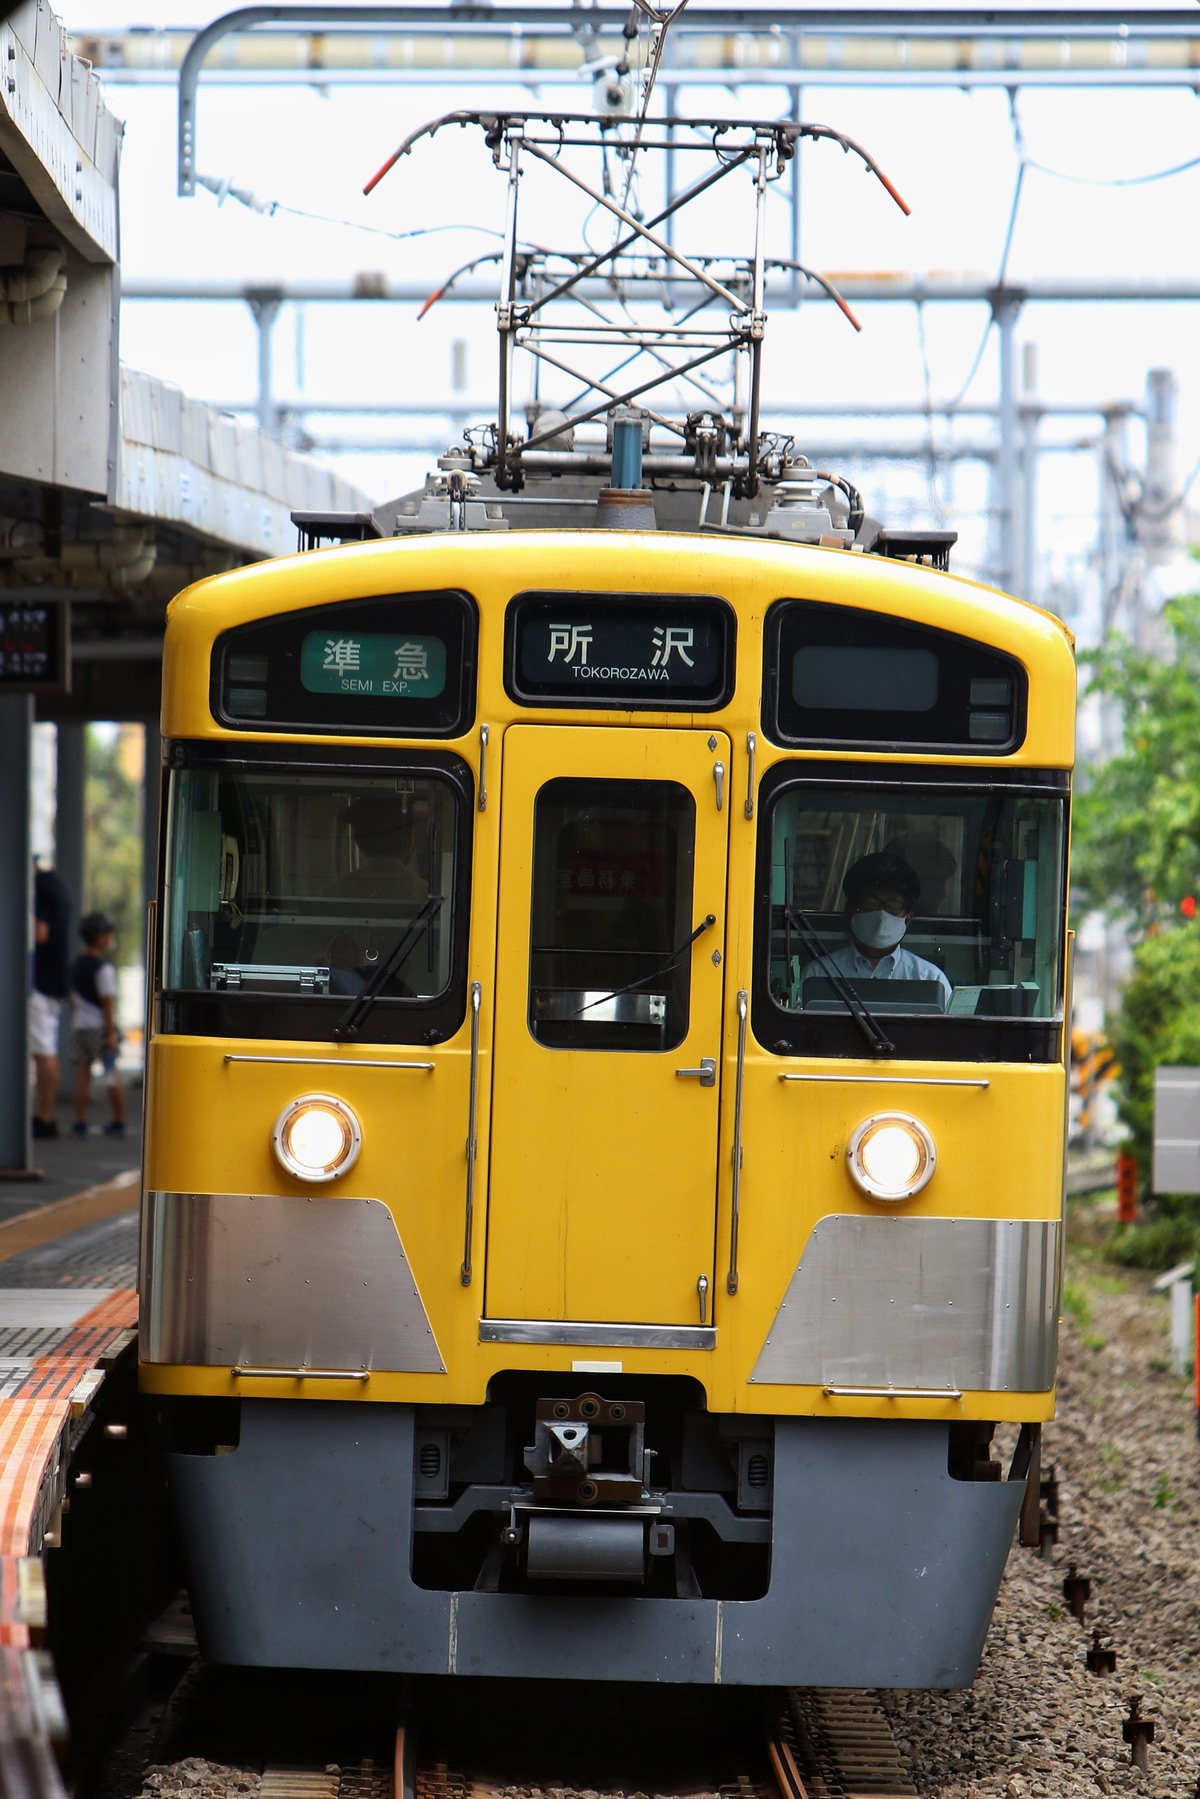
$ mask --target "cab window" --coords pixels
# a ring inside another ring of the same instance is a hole
[[[174,1028],[204,1029],[203,1018],[231,1033],[331,1036],[348,1003],[369,990],[379,994],[370,1007],[373,1038],[397,1027],[399,1015],[446,1001],[456,981],[464,803],[454,778],[427,768],[353,769],[194,765],[171,772],[164,891],[164,991],[193,1023]]]
[[[764,809],[756,1034],[782,1052],[866,1054],[845,989],[876,1015],[901,1053],[1048,1060],[1062,1006],[1064,796],[1013,786],[936,786],[887,778],[875,784],[786,781],[786,767]]]

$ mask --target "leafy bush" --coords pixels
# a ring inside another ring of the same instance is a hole
[[[1200,890],[1200,594],[1173,600],[1166,610],[1174,654],[1164,661],[1115,636],[1083,659],[1093,691],[1117,707],[1122,723],[1122,750],[1086,777],[1076,811],[1072,878],[1075,909],[1099,908],[1130,923],[1134,936],[1132,973],[1109,1033],[1122,1071],[1117,1090],[1118,1112],[1129,1133],[1129,1150],[1137,1157],[1143,1200],[1148,1202],[1152,1167],[1155,1069],[1162,1064],[1200,1065],[1200,918],[1185,915],[1181,905]],[[1200,1198],[1164,1195],[1153,1201],[1143,1222],[1116,1228],[1110,1250],[1115,1260],[1137,1267],[1161,1269],[1200,1250]]]
[[[1139,930],[1178,914],[1179,903],[1200,883],[1200,594],[1172,601],[1163,612],[1171,633],[1173,657],[1165,662],[1116,636],[1081,658],[1090,692],[1104,697],[1120,713],[1123,748],[1098,767],[1081,773],[1081,790],[1075,810],[1072,873],[1076,904],[1131,918]]]
[[[130,727],[92,726],[87,734],[85,911],[100,910],[110,913],[117,927],[116,963],[123,965],[139,962],[143,954],[142,845],[140,818],[141,734]]]

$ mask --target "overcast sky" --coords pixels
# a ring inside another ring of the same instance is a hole
[[[198,168],[298,210],[347,222],[329,225],[282,212],[268,218],[212,196],[175,197],[175,90],[108,85],[107,104],[127,122],[122,169],[122,261],[126,277],[209,275],[267,280],[375,271],[435,287],[450,269],[487,247],[503,207],[503,183],[476,133],[453,133],[424,146],[366,200],[362,183],[409,128],[456,105],[531,105],[528,91],[437,87],[236,88],[201,84]],[[801,114],[845,130],[868,146],[913,208],[905,220],[878,186],[832,146],[810,146],[802,154],[802,258],[823,271],[964,272],[996,276],[1019,167],[1009,101],[1002,91],[805,87]],[[469,394],[483,419],[494,412],[495,325],[490,309],[438,306],[418,325],[414,306],[288,308],[276,329],[276,379],[279,396],[369,401],[436,398],[448,389],[454,339],[469,345]],[[1200,168],[1147,186],[1092,186],[1028,169],[1008,264],[1011,277],[1199,277]],[[1020,321],[1019,341],[1036,343],[1039,397],[1085,405],[1141,396],[1150,366],[1172,366],[1180,379],[1179,475],[1200,457],[1200,358],[1194,305],[1029,306]],[[1023,90],[1017,105],[1028,157],[1068,177],[1117,182],[1200,157],[1200,100],[1191,91],[1132,89]],[[827,305],[771,317],[766,362],[768,391],[788,399],[879,404],[922,400],[927,388],[919,325],[912,307],[863,306],[860,337]],[[126,304],[122,314],[123,358],[215,401],[252,400],[256,377],[255,329],[244,307]],[[1095,457],[1075,454],[1044,460],[1039,505],[1041,581],[1061,577],[1087,594],[1095,529]],[[967,563],[982,558],[986,478],[980,465],[964,464],[950,487],[933,489],[921,468],[846,470],[899,523],[941,512],[962,531]],[[930,306],[923,324],[929,384],[935,399],[958,392],[987,323],[983,307]],[[340,468],[377,499],[419,483],[429,457],[358,453],[338,457]],[[680,88],[681,112],[779,116],[787,106],[783,90]],[[64,16],[74,32],[140,22],[116,0],[79,0]],[[746,188],[724,209],[710,209],[696,247],[719,248],[739,237],[748,200]],[[566,210],[527,220],[528,235],[575,243],[576,215]],[[978,400],[997,395],[994,332],[969,393]],[[772,199],[770,250],[788,254],[788,209]],[[196,24],[193,6],[157,0],[156,24]],[[1046,425],[1046,435],[1067,442],[1094,434],[1095,421]],[[456,230],[401,241],[362,230],[411,231],[454,222]],[[892,440],[900,430],[883,420],[865,430]],[[544,101],[563,105],[564,89],[553,87]],[[982,420],[962,435],[985,436]]]

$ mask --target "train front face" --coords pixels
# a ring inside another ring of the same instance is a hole
[[[1063,1181],[1066,812],[1073,737],[1074,669],[1066,634],[1045,614],[948,576],[835,551],[692,538],[513,534],[345,547],[210,580],[175,601],[167,630],[164,848],[149,1086],[142,1272],[142,1383],[158,1405],[205,1653],[223,1662],[514,1676],[806,1685],[956,1686],[972,1679],[1026,1487],[988,1452],[995,1423],[1035,1427],[1053,1413]]]

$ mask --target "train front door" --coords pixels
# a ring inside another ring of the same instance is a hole
[[[730,762],[728,737],[712,731],[509,727],[503,741],[502,849],[485,1310],[488,1319],[687,1325],[712,1322]]]

